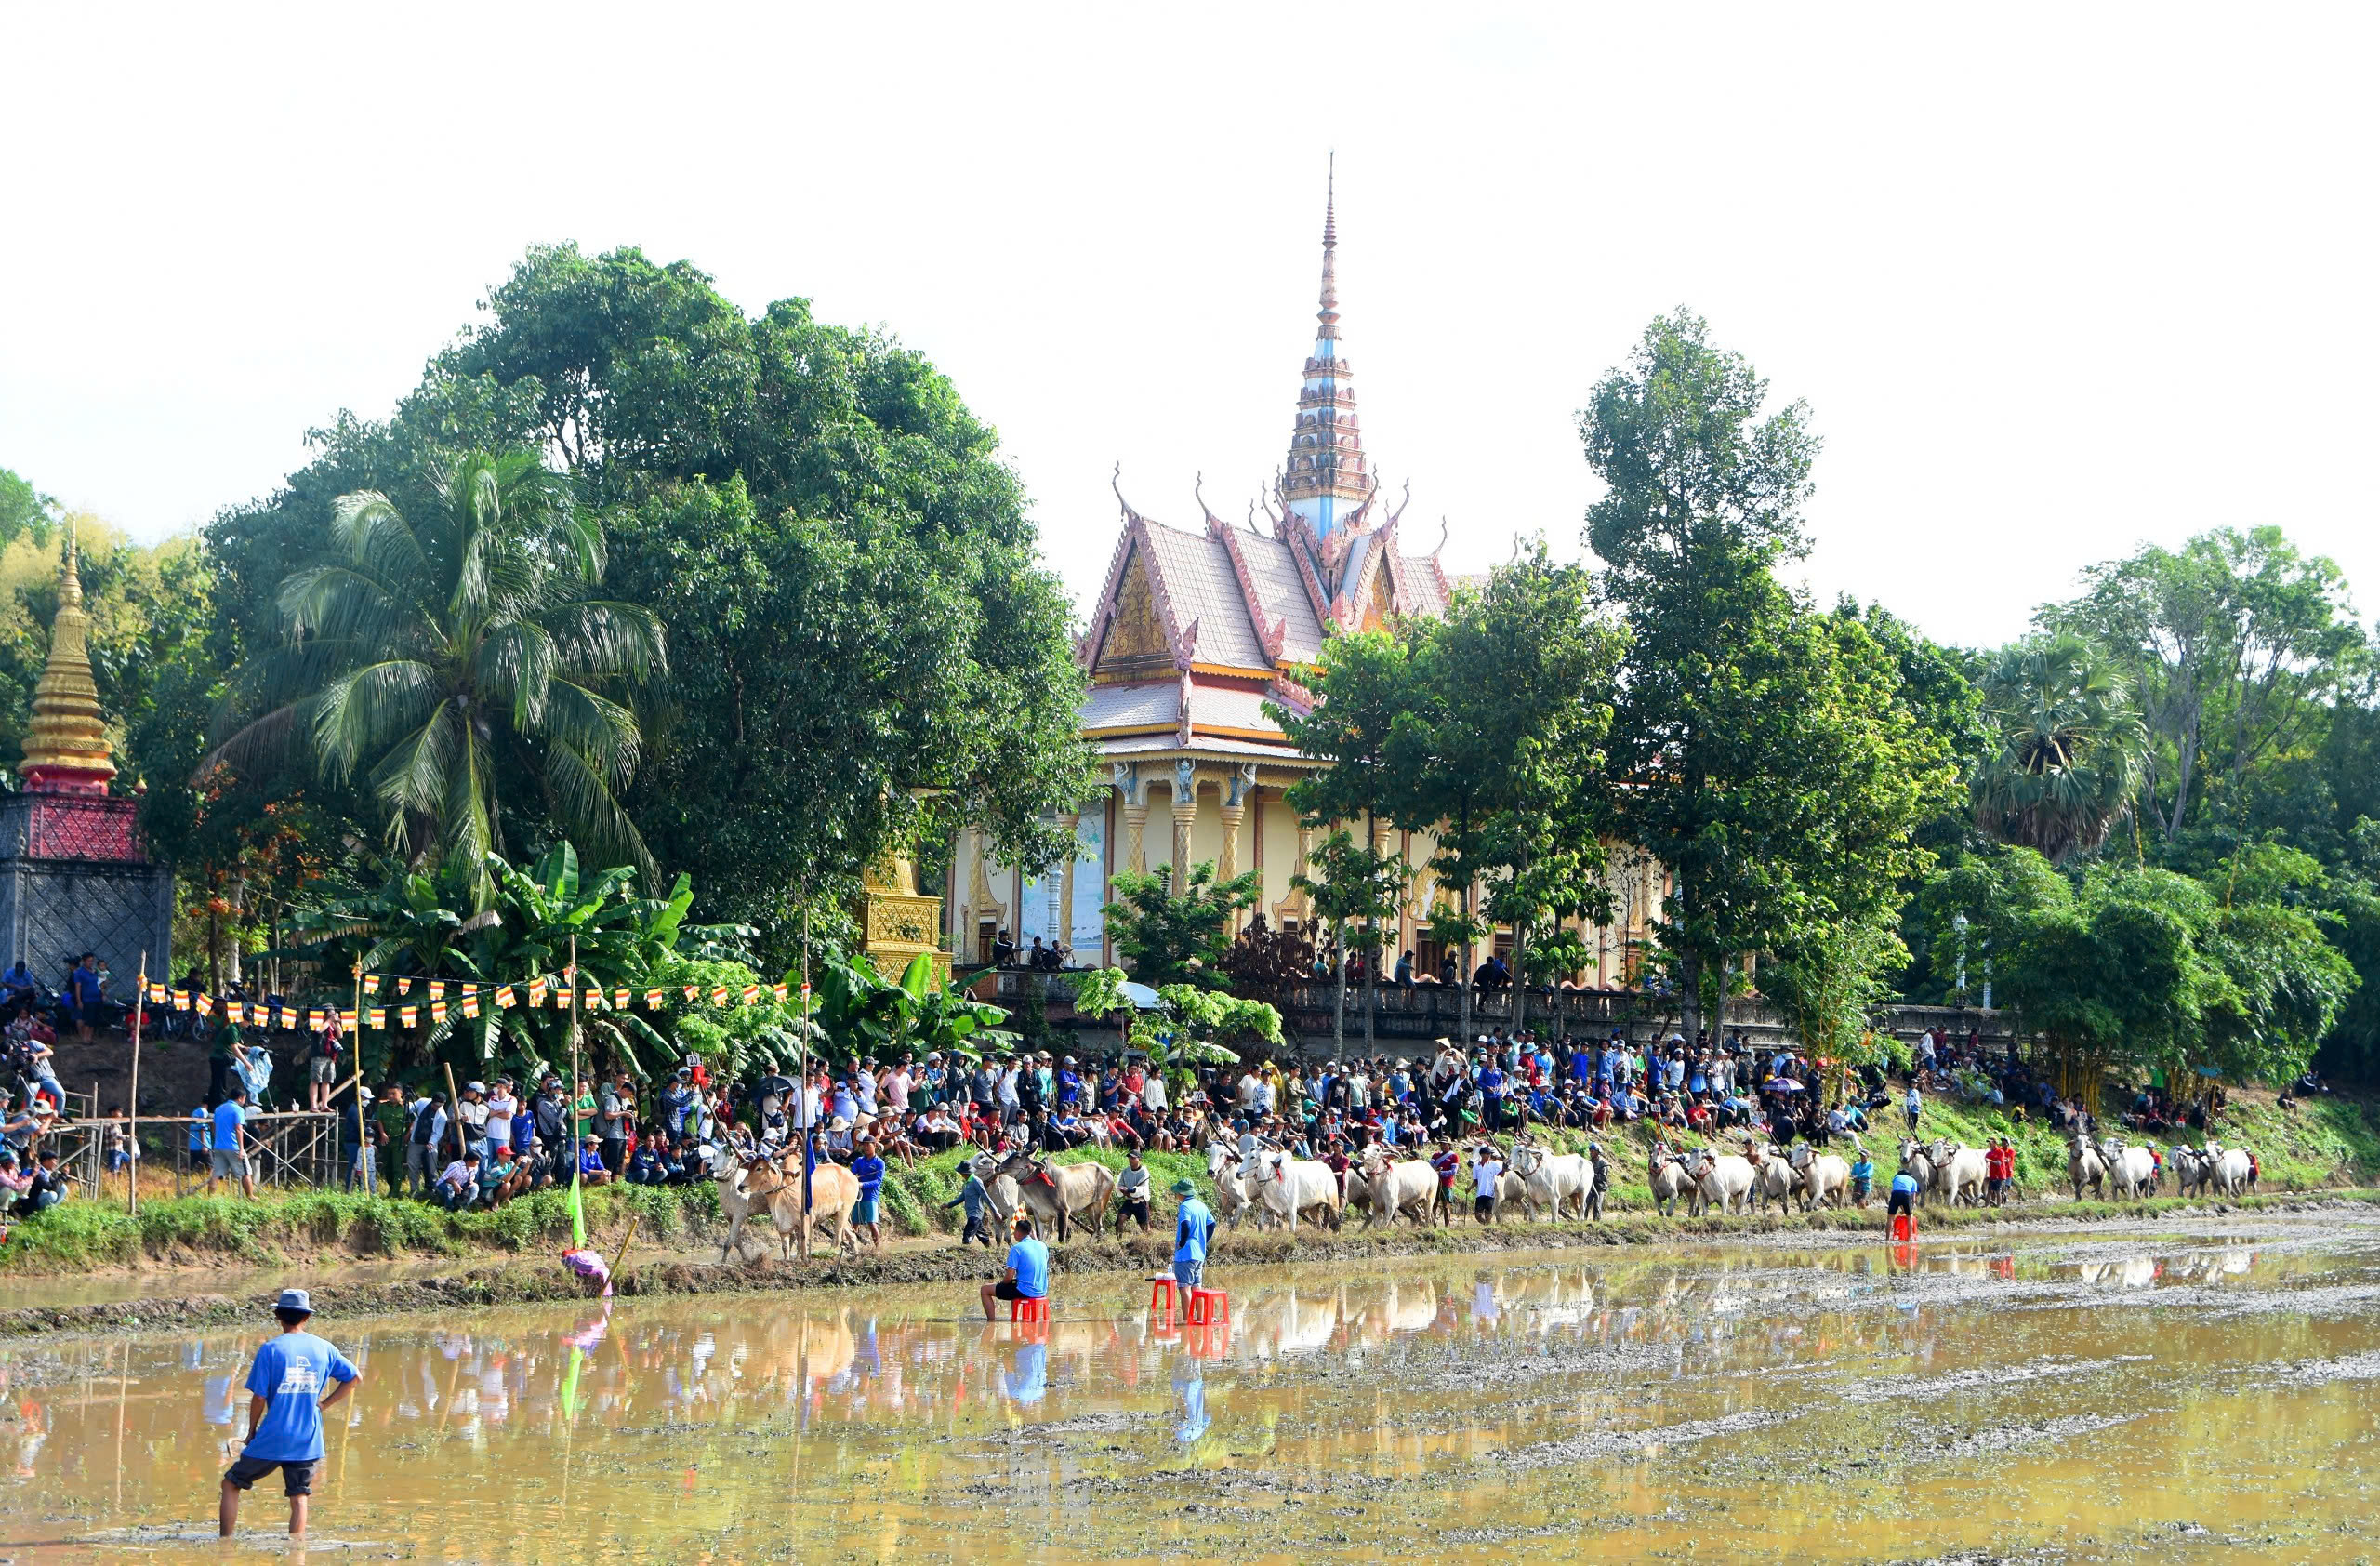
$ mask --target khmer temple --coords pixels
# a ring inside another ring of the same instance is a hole
[[[1393,619],[1442,616],[1456,584],[1438,561],[1446,529],[1422,549],[1404,531],[1404,498],[1390,505],[1364,446],[1352,366],[1342,347],[1335,193],[1326,193],[1318,307],[1284,463],[1240,523],[1219,519],[1196,489],[1197,525],[1165,523],[1140,512],[1116,485],[1121,523],[1105,579],[1077,651],[1090,676],[1081,730],[1099,754],[1107,787],[1094,806],[1059,823],[1074,831],[1079,851],[1070,873],[1040,877],[1001,863],[998,845],[969,830],[952,854],[945,900],[948,941],[962,963],[988,962],[1001,932],[1028,950],[1035,937],[1070,950],[1074,965],[1114,962],[1102,912],[1114,871],[1172,864],[1178,883],[1190,867],[1211,860],[1224,878],[1253,869],[1263,876],[1262,913],[1277,927],[1299,924],[1306,911],[1291,882],[1316,839],[1283,799],[1286,787],[1320,763],[1300,753],[1266,711],[1267,703],[1303,712],[1314,699],[1299,680],[1331,636],[1377,628]],[[1588,942],[1599,953],[1595,981],[1623,983],[1660,888],[1649,863],[1613,870],[1624,922]],[[1421,934],[1436,896],[1425,869],[1416,870],[1396,949],[1413,949],[1422,969],[1434,972],[1440,955]],[[1409,863],[1422,867],[1433,851],[1427,833],[1397,833]]]
[[[37,684],[19,772],[20,791],[0,797],[0,935],[8,962],[22,958],[46,983],[60,983],[67,962],[85,949],[97,952],[114,975],[116,994],[127,995],[145,951],[152,976],[167,972],[173,909],[172,873],[150,858],[139,833],[137,799],[109,791],[117,776],[87,649],[88,615],[84,606],[76,543],[70,530],[61,562],[58,603],[45,670]]]

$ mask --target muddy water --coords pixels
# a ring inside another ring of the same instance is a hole
[[[611,1311],[513,1309],[455,1321],[324,1322],[367,1376],[329,1432],[311,1552],[459,1561],[1314,1559],[1905,1560],[1968,1552],[2121,1560],[2349,1560],[2380,1554],[2380,1228],[2330,1214],[2214,1229],[1926,1242],[1905,1260],[1871,1244],[1408,1262],[1352,1272],[1217,1270],[1233,1294],[1229,1331],[1164,1333],[1145,1319],[1144,1283],[1063,1280],[1058,1320],[1039,1338],[962,1316],[956,1291],[621,1301]],[[164,1341],[87,1340],[0,1351],[0,1553],[17,1561],[211,1558],[213,1490],[244,1413],[249,1334]],[[241,1554],[279,1553],[280,1494],[271,1480],[250,1497]]]

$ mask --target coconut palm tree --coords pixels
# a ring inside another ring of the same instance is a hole
[[[2128,684],[2117,666],[2085,640],[2069,633],[2034,636],[2003,649],[1981,681],[1985,714],[1993,741],[1971,783],[1978,826],[2001,841],[2035,849],[2055,862],[2100,847],[2114,826],[2131,813],[2145,781],[2149,737]]]
[[[286,577],[277,594],[288,643],[240,672],[226,718],[261,712],[209,753],[202,772],[259,745],[298,743],[335,782],[357,781],[381,812],[390,846],[415,866],[441,861],[462,869],[479,909],[492,896],[486,856],[505,850],[499,787],[538,789],[545,816],[607,862],[635,864],[653,884],[653,859],[617,801],[638,764],[641,734],[623,697],[664,670],[663,630],[646,608],[588,596],[604,571],[604,540],[598,522],[574,508],[567,482],[526,451],[465,453],[431,477],[441,505],[415,522],[377,490],[345,494],[335,502],[327,555]]]

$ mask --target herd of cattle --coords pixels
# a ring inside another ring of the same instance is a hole
[[[1204,1150],[1221,1222],[1297,1231],[1302,1222],[1338,1228],[1350,1213],[1362,1214],[1366,1228],[1404,1218],[1419,1226],[1450,1219],[1455,1194],[1471,1190],[1473,1169],[1464,1167],[1451,1190],[1427,1159],[1396,1157],[1377,1144],[1342,1175],[1329,1164],[1261,1145],[1248,1152],[1218,1140]],[[1741,1151],[1655,1149],[1648,1160],[1647,1180],[1656,1211],[1671,1217],[1682,1202],[1688,1215],[1765,1214],[1771,1204],[1805,1211],[1849,1205],[1855,1197],[1850,1161],[1805,1144],[1784,1149],[1748,1141]],[[1060,1165],[1021,1149],[1002,1157],[979,1155],[970,1167],[985,1185],[997,1233],[1020,1211],[1033,1216],[1041,1231],[1064,1241],[1080,1228],[1095,1238],[1126,1224],[1114,1171],[1094,1161]],[[2261,1170],[2252,1152],[2214,1143],[2175,1148],[2163,1161],[2151,1148],[2077,1133],[2069,1141],[2069,1178],[2074,1194],[2135,1201],[2153,1195],[2169,1167],[2181,1195],[2239,1197],[2254,1191]],[[1499,1179],[1497,1209],[1551,1221],[1602,1217],[1612,1166],[1580,1154],[1552,1152],[1522,1135]],[[721,1259],[738,1247],[747,1222],[766,1221],[789,1256],[801,1219],[800,1164],[720,1151],[711,1166],[730,1228]],[[2011,1194],[1990,1190],[1985,1150],[1943,1140],[1900,1144],[1900,1166],[1918,1182],[1917,1201],[1980,1206]],[[848,1168],[823,1162],[813,1172],[812,1224],[830,1228],[838,1251],[854,1243],[849,1217],[859,1190]]]

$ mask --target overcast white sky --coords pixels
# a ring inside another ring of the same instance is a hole
[[[2380,604],[2380,508],[2366,472],[2380,401],[2374,272],[2373,7],[736,7],[9,6],[1,11],[0,464],[148,537],[192,525],[303,463],[302,431],[345,408],[381,417],[530,243],[565,238],[695,261],[747,310],[802,294],[829,320],[886,325],[948,371],[1026,479],[1051,559],[1081,599],[1096,590],[1114,537],[1113,465],[1142,511],[1193,524],[1193,474],[1220,515],[1239,518],[1283,455],[1315,303],[1325,152],[1338,151],[1344,333],[1375,467],[1414,492],[1408,521],[1449,519],[1448,565],[1481,569],[1531,530],[1573,554],[1590,486],[1572,423],[1587,390],[1662,309],[1690,304],[1824,432],[1811,583],[1884,601],[1942,638],[2004,639],[2088,562],[2216,524],[2271,521],[2346,564],[2366,615]]]

